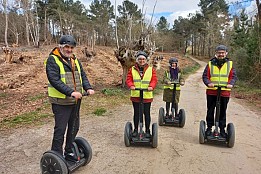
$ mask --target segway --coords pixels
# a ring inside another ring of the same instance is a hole
[[[88,141],[81,137],[76,137],[73,143],[73,147],[72,150],[73,154],[72,159],[68,160],[67,160],[59,153],[55,151],[51,150],[48,151],[44,153],[42,157],[40,162],[40,166],[42,174],[57,174],[55,173],[64,174],[69,174],[73,172],[80,167],[86,165],[91,161],[92,157],[92,149]],[[78,116],[77,111],[80,104],[76,104],[75,112],[76,116]],[[74,121],[73,125],[73,129],[72,134],[75,134],[74,128],[76,123]],[[89,94],[85,93],[82,95],[85,96]]]
[[[160,126],[166,125],[167,126],[174,126],[183,128],[185,124],[185,118],[186,120],[185,111],[184,109],[180,109],[177,115],[175,115],[175,107],[174,107],[176,104],[175,98],[176,94],[176,88],[179,83],[178,81],[174,81],[170,83],[173,84],[172,97],[171,110],[171,114],[169,116],[165,115],[165,112],[164,107],[162,107],[159,109],[159,113],[158,120]],[[178,108],[177,109],[178,111]]]
[[[217,97],[216,104],[215,123],[215,128],[213,132],[212,131],[210,136],[207,136],[206,133],[206,124],[204,120],[202,120],[200,121],[199,134],[199,142],[200,144],[204,144],[206,142],[211,142],[218,143],[216,142],[222,143],[226,143],[227,145],[227,147],[231,148],[234,146],[235,140],[235,129],[233,123],[228,123],[227,126],[226,133],[226,137],[224,137],[220,136],[219,127],[220,108],[221,103],[220,102],[221,88],[224,86],[216,86],[216,85],[213,87],[217,87]]]
[[[131,145],[149,145],[155,148],[158,146],[158,128],[156,123],[153,123],[152,126],[152,133],[149,138],[145,136],[145,132],[143,130],[143,115],[144,111],[143,102],[143,91],[147,90],[148,89],[135,88],[135,90],[139,90],[140,91],[140,95],[139,112],[139,126],[138,135],[135,137],[132,132],[133,132],[133,127],[131,122],[127,122],[125,126],[124,137],[125,146],[128,147]]]

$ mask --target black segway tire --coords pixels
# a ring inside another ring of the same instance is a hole
[[[185,111],[184,109],[180,109],[179,112],[179,127],[183,128],[184,127],[186,118]]]
[[[126,147],[129,147],[130,145],[132,134],[132,123],[131,122],[127,122],[125,126],[124,137],[124,142]]]
[[[75,139],[75,143],[77,144],[79,151],[79,152],[84,154],[84,157],[83,157],[85,160],[83,164],[84,167],[86,165],[91,161],[92,157],[92,149],[89,143],[88,142],[88,141],[81,137],[76,137]]]
[[[158,144],[158,127],[156,123],[153,123],[152,126],[152,146],[153,148],[157,148]]]
[[[162,126],[164,122],[164,120],[165,112],[163,107],[162,106],[159,110],[159,114],[158,119],[159,126]]]
[[[232,148],[234,146],[235,140],[235,129],[233,123],[229,123],[227,126],[227,147]]]
[[[199,134],[199,142],[200,144],[204,144],[205,140],[205,134],[206,128],[205,121],[203,120],[200,121]]]
[[[42,174],[53,174],[58,173],[63,174],[67,174],[69,173],[68,170],[66,163],[66,162],[60,154],[54,151],[48,151],[43,154],[43,155],[40,162],[40,166]]]

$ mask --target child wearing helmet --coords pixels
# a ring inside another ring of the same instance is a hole
[[[149,127],[150,127],[151,118],[150,113],[151,103],[153,100],[153,92],[151,92],[155,89],[157,82],[156,70],[148,65],[148,56],[145,52],[141,51],[139,51],[136,55],[136,62],[134,66],[130,68],[130,69],[127,75],[126,83],[128,87],[132,90],[130,100],[132,101],[134,112],[133,121],[134,119],[134,130],[132,134],[135,138],[138,134],[139,114],[139,107],[140,99],[139,95],[134,94],[135,88],[147,88],[147,91],[144,91],[144,95],[143,104],[144,109],[143,109],[145,117],[145,126],[146,130],[145,135],[148,139],[150,136],[150,131]]]
[[[163,101],[166,102],[166,117],[171,117],[169,113],[170,109],[170,104],[172,101],[173,88],[173,84],[170,83],[175,81],[179,83],[176,87],[175,104],[174,109],[175,107],[175,117],[177,116],[179,99],[180,97],[180,84],[182,87],[185,83],[185,81],[183,77],[182,76],[180,68],[178,66],[178,59],[174,57],[171,57],[169,60],[169,66],[167,70],[164,73],[163,83],[164,83]]]

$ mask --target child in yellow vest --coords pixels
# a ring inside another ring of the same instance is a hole
[[[178,66],[178,59],[174,57],[173,57],[169,59],[169,68],[165,71],[163,80],[164,86],[163,101],[166,102],[166,117],[173,117],[174,115],[171,116],[169,113],[170,109],[170,104],[172,101],[173,91],[173,87],[174,85],[170,83],[173,82],[178,82],[177,86],[176,84],[176,89],[175,102],[174,106],[171,106],[175,108],[175,116],[177,116],[179,99],[180,97],[180,85],[184,86],[183,85],[185,84],[185,81],[182,76],[180,68]]]

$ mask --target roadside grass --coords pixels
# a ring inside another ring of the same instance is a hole
[[[103,114],[107,112],[108,111],[104,108],[98,108],[92,113],[95,114],[97,116],[102,116]]]
[[[126,104],[130,104],[129,95],[129,90],[125,88],[119,87],[111,87],[109,88],[104,88],[100,90],[96,91],[94,95],[83,98],[81,108],[81,115],[84,116],[89,115],[100,116],[104,115],[107,111],[113,108],[121,106]]]
[[[190,74],[196,73],[195,72],[200,68],[200,64],[196,62],[193,62],[192,66],[188,66],[183,68],[182,71],[183,74],[186,79]]]
[[[26,100],[31,101],[35,101],[45,98],[45,95],[40,93],[41,94],[33,95],[35,96],[31,96]]]
[[[241,81],[237,81],[235,86],[233,90],[232,91],[233,96],[239,99],[244,99],[249,102],[253,105],[258,106],[259,110],[260,109],[261,103],[261,90],[260,88],[256,88],[253,86],[250,87],[249,84],[246,83]]]
[[[3,92],[4,93],[0,93],[0,98],[6,98],[7,94]]]
[[[35,110],[36,111],[27,112],[22,114],[16,115],[17,116],[11,118],[7,118],[3,119],[0,123],[0,130],[5,130],[7,129],[21,127],[27,125],[40,125],[44,123],[43,121],[47,118],[52,116],[52,114],[48,112],[46,112],[46,109],[48,105],[47,102],[43,102],[43,105]]]

